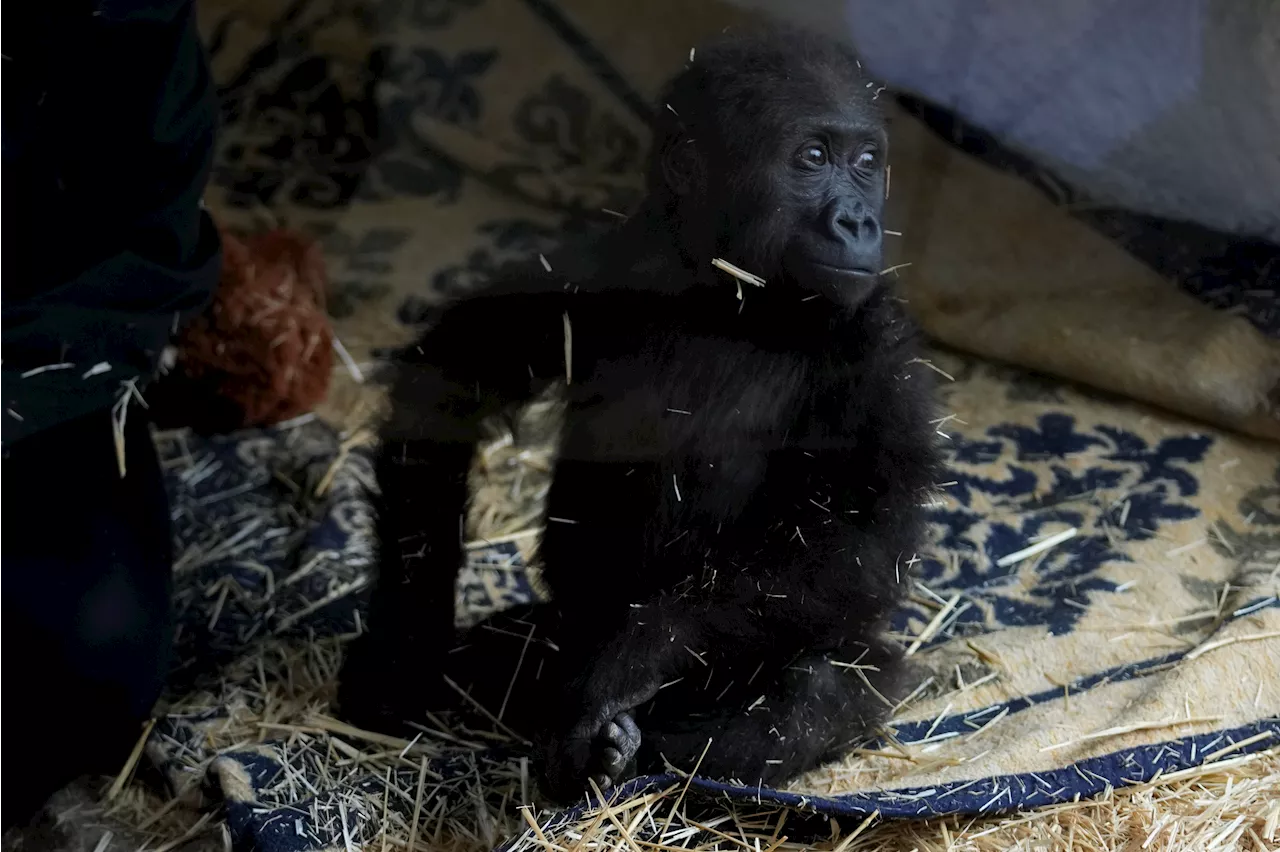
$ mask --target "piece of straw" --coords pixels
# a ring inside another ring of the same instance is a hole
[[[146,744],[155,726],[157,720],[153,718],[149,720],[144,724],[141,732],[123,766],[105,795],[106,801],[112,801],[118,797],[130,778],[140,759]]]
[[[765,286],[766,281],[761,277],[748,272],[733,264],[720,258],[712,258],[711,265],[727,273],[736,279],[737,285],[737,299],[742,302],[744,295],[740,282],[745,282],[757,287]]]
[[[1280,638],[1280,631],[1269,631],[1232,637],[1200,645],[1185,655],[1183,661],[1190,661],[1206,653],[1236,644],[1260,641],[1276,638]]]
[[[566,311],[563,315],[564,347],[564,352],[566,384],[572,384],[572,329],[569,316]]]
[[[956,593],[938,612],[911,644],[905,653],[906,656],[911,656],[927,641],[931,638],[947,616],[961,599],[961,593]]]
[[[1078,534],[1078,528],[1072,527],[1018,551],[999,558],[996,562],[998,567],[1007,567],[1052,548],[1072,538]]]

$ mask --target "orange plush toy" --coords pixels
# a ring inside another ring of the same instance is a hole
[[[298,234],[280,228],[241,239],[222,228],[224,264],[219,287],[207,309],[174,342],[176,353],[168,374],[155,385],[155,418],[161,427],[185,425],[210,433],[277,423],[311,411],[327,394],[333,362],[333,332],[325,309],[326,275],[319,246]]]

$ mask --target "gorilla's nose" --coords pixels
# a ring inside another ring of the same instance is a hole
[[[865,267],[877,272],[881,256],[883,232],[875,210],[860,200],[843,199],[832,203],[827,214],[828,230],[831,238],[841,245],[851,267]]]

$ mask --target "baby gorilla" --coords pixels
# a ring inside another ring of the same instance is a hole
[[[445,673],[534,736],[546,791],[561,801],[579,796],[590,777],[606,786],[635,769],[661,768],[661,760],[711,776],[774,785],[813,767],[874,726],[896,694],[897,652],[879,633],[904,592],[907,568],[924,532],[920,507],[936,478],[931,379],[900,303],[879,275],[887,144],[883,118],[857,61],[840,47],[802,34],[731,37],[699,49],[660,102],[646,200],[625,224],[590,248],[552,259],[552,271],[508,276],[446,308],[418,343],[402,352],[379,452],[381,577],[370,615],[371,631],[352,647],[339,700],[347,717],[366,726],[389,725],[450,703]],[[554,603],[499,617],[454,654],[453,605],[468,473],[484,419],[509,411],[561,381],[567,408],[539,551]],[[519,654],[521,680],[512,687],[510,661]],[[725,261],[764,280],[725,273]]]

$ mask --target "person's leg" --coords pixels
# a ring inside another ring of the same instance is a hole
[[[217,108],[216,91],[198,31],[193,0],[91,0],[14,5],[3,42],[6,78],[3,119],[4,203],[14,213],[4,220],[2,370],[4,374],[2,559],[3,563],[3,791],[0,806],[5,826],[26,820],[61,784],[82,773],[118,772],[162,688],[171,652],[171,533],[162,476],[141,405],[131,407],[125,443],[127,476],[121,477],[109,410],[130,383],[145,395],[173,332],[205,308],[219,281],[221,251],[216,227],[200,203],[212,165]]]
[[[2,620],[3,689],[2,805],[4,827],[26,823],[57,789],[83,773],[119,771],[161,691],[170,660],[172,625],[170,603],[172,551],[168,503],[156,453],[142,411],[134,411],[125,430],[126,477],[119,474],[109,411],[65,423],[17,444],[0,465],[4,483]]]

